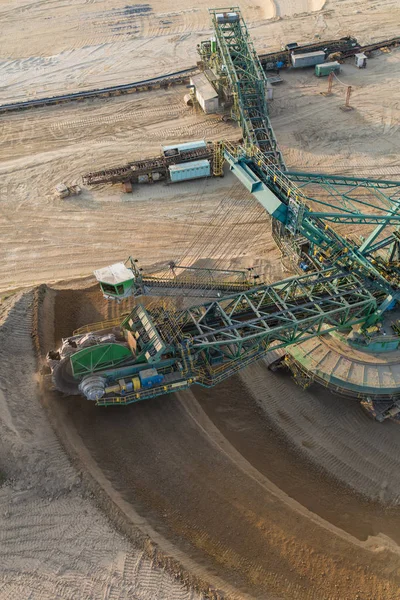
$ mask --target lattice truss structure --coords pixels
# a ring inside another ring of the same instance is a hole
[[[399,239],[398,228],[400,224],[400,182],[293,172],[283,172],[255,147],[233,147],[226,145],[225,156],[231,169],[269,214],[282,224],[284,230],[294,237],[299,236],[307,241],[309,256],[317,255],[323,266],[328,264],[354,271],[362,278],[380,288],[392,299],[399,291],[400,275],[399,266]],[[337,225],[333,230],[332,224]]]
[[[284,169],[285,165],[283,158],[278,146],[274,132],[268,116],[267,97],[267,80],[249,34],[244,20],[238,7],[233,7],[229,9],[209,9],[215,34],[220,67],[219,75],[227,78],[234,101],[234,110],[242,128],[247,142],[258,147],[264,155]]]
[[[384,225],[400,221],[398,214],[400,207],[400,182],[385,180],[380,180],[332,175],[305,173],[288,171],[286,175],[308,206],[311,215],[315,218],[320,218],[327,222],[357,225],[363,224]]]
[[[369,272],[376,271],[390,283],[398,287],[400,272],[400,238],[399,234],[400,218],[400,182],[394,181],[299,173],[289,172],[287,176],[301,193],[302,201],[307,207],[303,214],[303,218],[310,218],[316,221],[337,223],[339,227],[335,227],[336,247],[338,252],[337,259],[345,251],[348,256],[357,256],[357,262],[369,267]],[[330,252],[333,259],[334,253]]]
[[[376,310],[376,300],[355,275],[339,272],[335,269],[330,268],[325,270],[267,285],[260,286],[249,291],[189,308],[183,311],[147,312],[154,325],[154,343],[160,345],[160,339],[165,347],[185,348],[192,374],[203,368],[203,383],[210,385],[231,374],[232,369],[241,368],[253,360],[258,360],[273,344],[274,348],[282,347],[337,329],[349,327],[363,321]],[[152,341],[146,338],[146,352],[155,353],[147,346]]]

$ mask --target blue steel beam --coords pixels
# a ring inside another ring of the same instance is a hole
[[[330,219],[336,223],[378,223],[382,228],[390,223],[399,224],[400,216],[397,212],[400,203],[392,203],[395,207],[390,214],[380,215],[346,211],[325,213],[314,211],[309,205],[309,199],[286,174],[280,171],[278,167],[266,159],[258,149],[225,145],[224,155],[231,169],[254,195],[270,215],[281,222],[291,234],[304,236],[320,254],[322,261],[326,264],[336,264],[338,268],[351,269],[367,282],[371,281],[384,292],[385,296],[381,300],[384,307],[390,306],[390,302],[386,303],[385,298],[397,296],[397,283],[394,290],[394,274],[384,273],[359,251],[354,244],[329,227],[325,221]]]
[[[361,212],[360,208],[355,208],[350,205],[346,208],[332,204],[327,201],[308,195],[304,189],[297,186],[289,173],[280,171],[277,167],[266,159],[256,148],[234,147],[226,144],[224,155],[231,169],[248,190],[253,193],[269,214],[282,222],[287,223],[291,199],[304,207],[301,218],[328,221],[335,223],[376,224],[384,225],[400,223],[400,200],[391,200],[379,191],[382,196],[381,201],[388,205],[384,207],[378,206],[372,202],[347,196],[338,192],[338,197],[345,197],[361,207],[368,210],[368,212]],[[327,209],[323,211],[317,210],[311,206],[312,203],[319,204]],[[355,189],[359,190],[364,187],[364,183]],[[370,188],[374,189],[371,181]],[[400,187],[400,181],[396,185]]]

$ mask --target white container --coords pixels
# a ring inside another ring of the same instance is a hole
[[[206,177],[210,177],[210,162],[205,159],[204,160],[194,161],[169,166],[169,170],[171,182],[176,182]]]
[[[193,150],[200,148],[207,148],[207,143],[203,140],[199,140],[201,141],[196,141],[174,145],[162,146],[162,152],[164,153],[176,150],[178,152],[182,152]]]
[[[239,21],[239,17],[238,13],[234,12],[230,12],[228,13],[220,13],[216,14],[216,20],[218,24],[224,24],[231,23]]]
[[[367,56],[363,53],[359,53],[355,54],[355,64],[357,68],[365,68],[367,63]]]
[[[292,54],[291,58],[292,60],[292,66],[295,68],[301,68],[313,66],[323,63],[325,60],[325,51],[315,51],[317,52],[312,52],[300,54]]]

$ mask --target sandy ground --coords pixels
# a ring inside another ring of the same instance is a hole
[[[114,84],[140,80],[193,65],[198,59],[195,45],[211,34],[208,11],[209,3],[201,0],[192,8],[181,0],[177,0],[172,10],[163,0],[156,0],[153,4],[127,5],[125,0],[72,0],[67,3],[55,3],[48,0],[26,0],[23,4],[6,1],[0,7],[0,16],[2,23],[2,38],[0,48],[0,100],[4,102]],[[366,7],[364,0],[312,0],[263,0],[262,4],[246,1],[241,3],[241,8],[249,26],[256,48],[260,52],[278,49],[289,41],[310,42],[317,38],[329,39],[351,34],[365,42],[397,36],[400,8],[396,0],[371,0]]]
[[[280,143],[283,147],[289,169],[301,171],[334,173],[367,177],[400,180],[399,158],[400,144],[399,136],[400,120],[400,87],[397,82],[400,74],[400,51],[396,49],[389,53],[376,52],[368,62],[367,70],[358,70],[350,59],[342,65],[340,74],[333,80],[333,95],[328,97],[320,96],[321,92],[327,91],[328,85],[326,78],[315,78],[310,71],[290,71],[283,74],[285,82],[276,91],[271,110],[271,117]],[[348,85],[352,87],[350,103],[354,110],[344,113],[339,107],[344,104]]]
[[[252,367],[223,387],[211,392],[195,391],[137,406],[124,413],[100,412],[76,399],[55,398],[49,407],[59,420],[57,431],[65,445],[67,435],[76,437],[76,465],[71,464],[54,433],[38,400],[38,374],[31,334],[37,315],[32,292],[3,301],[0,329],[0,469],[7,479],[0,489],[0,598],[83,598],[159,600],[193,600],[202,597],[177,583],[151,554],[147,546],[117,534],[100,509],[100,491],[106,489],[118,512],[130,523],[134,511],[141,530],[183,566],[181,576],[189,571],[235,598],[338,600],[394,600],[399,597],[398,432],[392,423],[380,427],[366,418],[357,405],[314,390],[302,392],[290,380],[270,375],[263,364]],[[161,144],[180,140],[236,138],[239,131],[216,118],[192,111],[182,104],[185,87],[0,117],[0,293],[40,283],[89,275],[93,269],[134,254],[146,266],[180,257],[197,241],[191,252],[198,258],[210,257],[210,237],[217,256],[222,245],[228,266],[255,266],[271,280],[285,273],[269,233],[268,218],[232,178],[172,186],[142,187],[130,197],[114,186],[86,191],[78,199],[55,200],[51,192],[57,182],[76,183],[85,172],[157,153]],[[210,33],[206,4],[166,6],[163,1],[129,8],[122,0],[57,2],[1,2],[0,99],[4,101],[139,79],[191,65],[196,61],[196,43]],[[400,178],[399,154],[400,51],[372,58],[363,72],[346,63],[339,80],[354,87],[352,113],[340,112],[345,88],[335,81],[335,95],[327,99],[320,95],[328,83],[306,72],[285,73],[271,107],[271,118],[288,165],[295,169]],[[400,16],[397,1],[327,1],[275,2],[241,4],[258,50],[274,49],[289,41],[309,41],[351,34],[366,42],[397,35]],[[104,304],[98,292],[51,292],[40,314],[47,331],[41,341],[42,353],[78,325],[118,313],[118,306]],[[204,233],[216,206],[230,214],[223,227]],[[99,496],[90,496],[85,477],[89,470],[99,484]]]
[[[186,107],[182,101],[184,86],[165,93],[158,91],[125,99],[81,107],[71,105],[61,112],[54,110],[15,115],[1,123],[4,136],[0,151],[1,195],[4,200],[1,204],[0,227],[2,238],[4,276],[0,290],[32,283],[32,274],[36,283],[73,276],[90,274],[94,267],[135,255],[145,266],[161,260],[167,261],[182,255],[207,222],[219,204],[225,202],[229,217],[224,227],[218,229],[217,252],[225,245],[227,257],[249,255],[250,264],[257,262],[274,246],[268,235],[267,218],[252,197],[243,190],[233,177],[168,186],[161,184],[151,188],[141,187],[132,195],[123,194],[119,186],[86,191],[80,196],[67,201],[54,198],[53,188],[60,181],[79,182],[81,175],[88,171],[159,153],[161,144],[190,139],[238,139],[239,131],[213,115],[207,116]],[[243,216],[241,205],[233,206],[228,197],[235,187],[250,211]],[[246,248],[249,234],[255,242],[252,248]],[[203,236],[197,240],[199,249],[205,244]],[[229,236],[233,226],[237,235]],[[12,204],[5,199],[13,197]]]
[[[174,396],[163,397],[122,410],[99,410],[90,403],[45,392],[44,401],[58,420],[57,430],[63,439],[74,435],[74,450],[84,468],[93,474],[121,512],[130,520],[133,507],[142,518],[139,527],[165,551],[179,560],[185,569],[220,589],[231,598],[271,598],[349,600],[355,597],[354,587],[361,598],[396,599],[399,587],[398,573],[400,537],[398,467],[398,428],[392,422],[382,431],[361,412],[356,402],[335,398],[318,391],[301,392],[289,378],[272,375],[261,362],[213,390],[195,388]],[[42,353],[54,346],[65,333],[90,320],[110,316],[110,304],[104,303],[96,287],[89,290],[46,290],[38,307],[39,338]]]
[[[96,505],[96,498],[85,491],[80,474],[71,464],[56,437],[39,403],[36,359],[32,343],[33,293],[27,293],[3,304],[0,321],[1,374],[0,409],[0,472],[8,478],[0,489],[0,599],[52,599],[64,598],[149,600],[171,598],[186,600],[199,600],[202,596],[185,589],[147,557],[142,549],[135,549],[123,536],[115,532]],[[13,375],[10,380],[6,375],[12,371]]]
[[[224,268],[229,266],[229,257],[235,257],[232,267],[262,265],[267,277],[281,276],[278,253],[269,233],[267,218],[250,195],[242,191],[242,201],[249,204],[248,218],[243,220],[242,206],[229,202],[229,196],[237,185],[233,177],[168,186],[140,187],[131,195],[123,194],[119,186],[85,190],[81,196],[67,200],[55,199],[53,192],[54,186],[61,181],[68,183],[79,182],[83,173],[146,156],[157,155],[162,144],[191,139],[238,139],[239,133],[235,126],[222,123],[218,117],[197,112],[183,105],[184,85],[165,92],[158,90],[137,95],[78,105],[69,105],[13,114],[0,119],[0,231],[1,235],[0,292],[29,284],[87,275],[95,268],[135,255],[144,266],[178,258],[198,239],[192,251],[196,256],[204,245],[202,258],[209,258],[211,245],[218,254],[222,242],[227,260]],[[334,95],[328,98],[319,94],[327,88],[327,80],[315,78],[311,72],[284,72],[284,82],[276,90],[271,109],[271,119],[289,168],[300,170],[354,174],[396,179],[400,177],[399,161],[400,51],[395,50],[389,54],[379,53],[369,61],[367,70],[357,70],[350,62],[344,65],[339,80],[334,83]],[[207,233],[217,239],[207,245],[201,237],[202,228],[219,205],[225,203],[228,217],[224,227]],[[343,104],[346,85],[352,85],[354,89],[351,101],[356,110],[344,114],[339,107]],[[243,224],[235,229],[237,236],[227,235],[238,220]]]

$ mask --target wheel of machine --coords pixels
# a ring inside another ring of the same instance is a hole
[[[62,359],[53,369],[53,375],[52,373],[53,382],[56,388],[66,394],[71,395],[79,395],[78,382],[74,377],[72,373],[70,358],[71,357],[67,356]]]
[[[99,400],[103,396],[105,392],[106,378],[96,374],[92,374],[84,377],[81,382],[79,386],[79,391],[84,394],[87,399],[91,401],[95,401]]]

